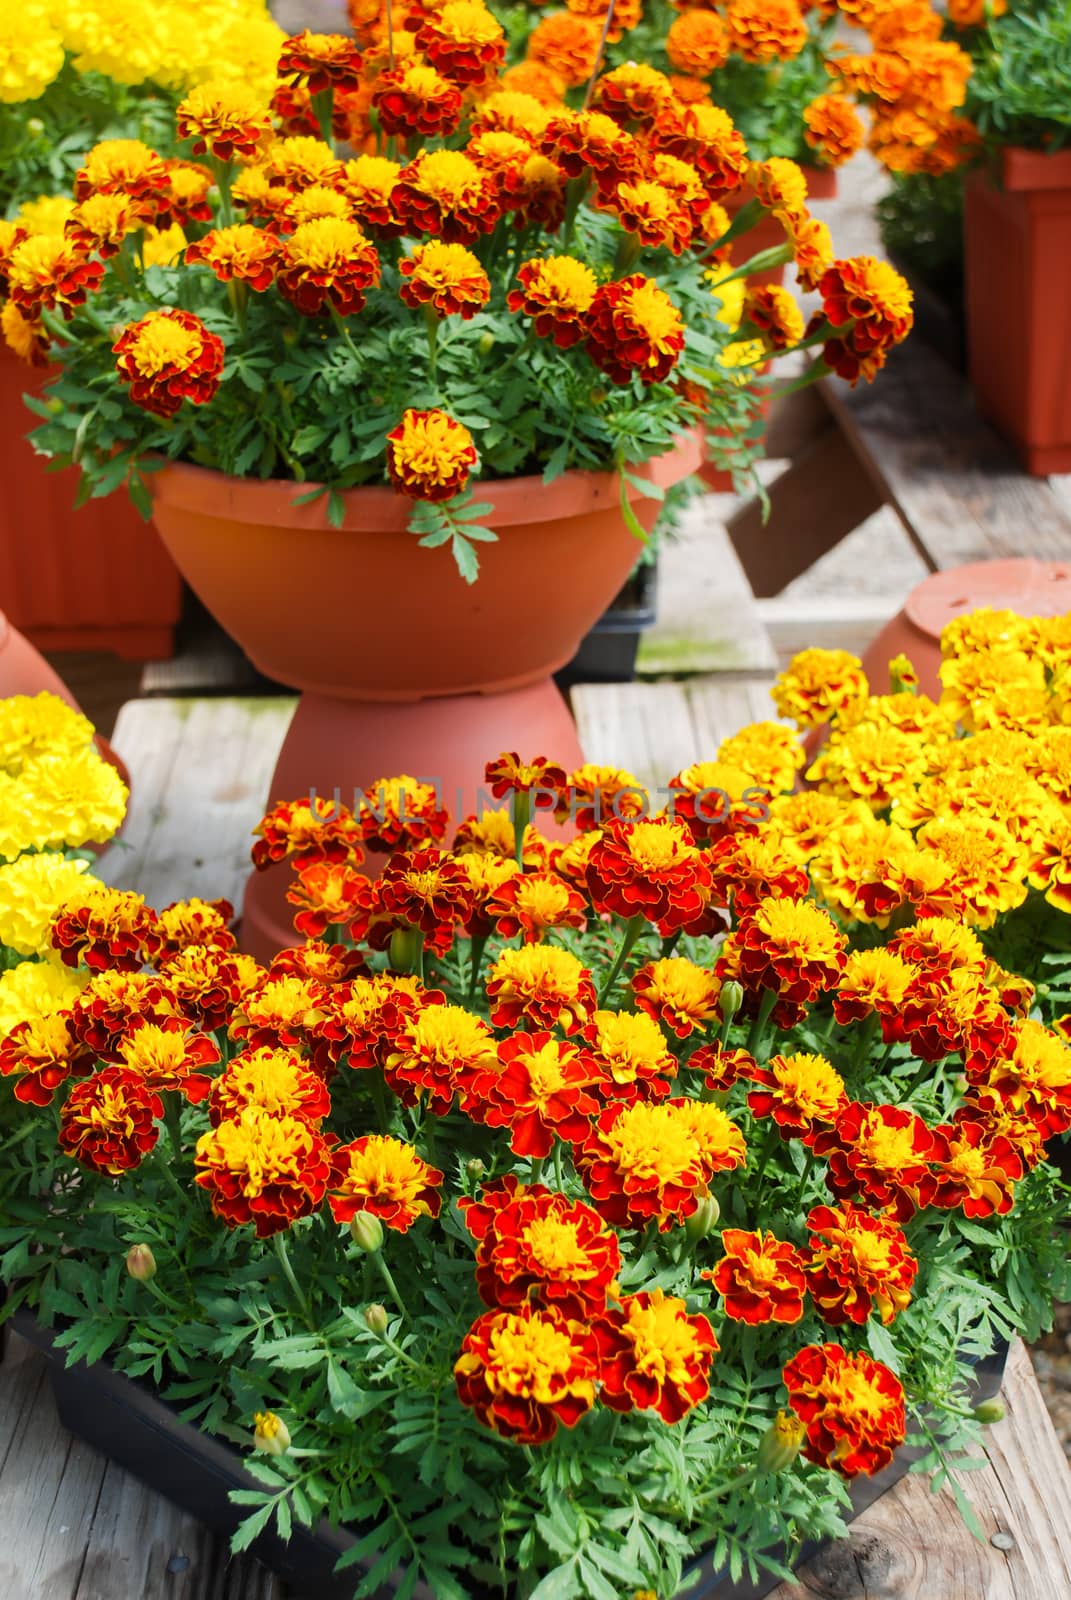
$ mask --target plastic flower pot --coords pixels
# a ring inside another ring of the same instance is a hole
[[[575,656],[557,676],[558,684],[625,682],[634,681],[638,649],[643,631],[655,623],[657,616],[657,563],[651,562],[639,566],[601,617],[585,635]]]
[[[965,195],[965,269],[969,375],[982,413],[1010,440],[1028,473],[1036,475],[1071,472],[1071,384],[1067,375],[1071,336],[1071,149],[1049,154],[1011,146],[1002,151],[998,173],[980,172],[968,177]]]
[[[175,626],[179,618],[182,594],[180,576],[151,527],[146,525],[122,492],[73,509],[79,479],[76,470],[50,473],[25,438],[33,420],[22,400],[24,392],[40,396],[53,370],[27,367],[0,343],[0,467],[5,489],[0,508],[0,590],[8,616],[42,649],[110,651],[130,660],[162,659],[173,654]]]
[[[525,757],[545,753],[569,768],[582,760],[574,724],[551,676],[573,658],[583,636],[612,600],[637,560],[637,542],[621,513],[619,476],[613,472],[569,472],[546,486],[537,476],[479,484],[477,493],[494,508],[486,518],[499,540],[480,546],[481,574],[472,586],[461,579],[448,548],[426,549],[406,530],[412,502],[387,487],[367,487],[346,492],[342,527],[329,525],[324,500],[293,504],[307,488],[288,481],[238,479],[180,462],[151,475],[155,521],[168,550],[203,603],[266,676],[302,691],[265,803],[310,791],[345,801],[380,777],[405,773],[437,782],[444,804],[457,816],[477,809],[488,754],[517,748]],[[250,881],[243,916],[243,942],[259,958],[293,941],[285,895],[286,873],[269,870]],[[664,489],[695,471],[701,459],[700,435],[690,431],[666,454],[632,473]],[[635,515],[646,530],[653,528],[658,502],[625,483]]]
[[[106,1363],[65,1365],[65,1352],[56,1346],[54,1334],[23,1308],[12,1316],[10,1327],[47,1356],[51,1384],[62,1425],[212,1529],[227,1535],[237,1528],[243,1512],[228,1499],[230,1490],[257,1488],[237,1449],[183,1421],[149,1386],[118,1373]],[[291,1586],[293,1600],[347,1600],[377,1559],[373,1554],[340,1575],[333,1572],[335,1562],[362,1534],[361,1528],[333,1528],[324,1520],[310,1530],[296,1525],[287,1544],[270,1531],[260,1534],[250,1547],[252,1553]],[[759,1600],[778,1585],[775,1577],[735,1582],[706,1555],[688,1564],[675,1600]],[[890,1466],[872,1478],[856,1478],[851,1487],[852,1517],[863,1511],[908,1472],[919,1452],[902,1448]],[[1000,1341],[992,1355],[977,1364],[970,1404],[991,1398],[999,1391],[1008,1352],[1007,1342]],[[390,1600],[404,1574],[397,1570],[370,1600]],[[413,1600],[436,1600],[425,1584],[416,1585]],[[798,1554],[801,1565],[815,1554],[817,1547],[810,1543]]]

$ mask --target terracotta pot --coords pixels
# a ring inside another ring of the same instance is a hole
[[[73,510],[79,475],[73,469],[53,474],[24,438],[35,420],[22,401],[24,392],[40,396],[53,371],[27,367],[0,343],[0,469],[5,487],[0,505],[0,600],[12,622],[44,650],[106,650],[135,661],[171,656],[181,603],[181,578],[151,526],[142,521],[122,490]]]
[[[291,482],[234,479],[186,464],[171,464],[151,476],[157,527],[188,582],[261,671],[304,692],[283,746],[267,801],[338,790],[344,802],[380,777],[404,773],[438,782],[445,803],[453,813],[476,810],[485,762],[504,748],[576,765],[582,758],[571,717],[550,676],[572,659],[584,634],[608,606],[636,562],[637,544],[621,517],[617,474],[575,471],[546,486],[536,477],[478,485],[499,541],[479,546],[481,573],[475,585],[463,583],[448,548],[424,549],[406,529],[411,503],[387,487],[347,491],[343,526],[328,525],[323,500],[294,506],[300,488]],[[243,942],[256,955],[267,956],[292,939],[284,896],[288,873],[272,870],[251,880],[245,903]],[[668,454],[635,473],[665,488],[699,468],[700,436],[690,432]],[[658,504],[629,485],[630,501],[641,524],[652,528]]]
[[[1071,149],[1049,155],[1020,148],[1003,150],[998,184],[988,172],[970,175],[965,192],[965,276],[969,375],[981,410],[1012,443],[1027,472],[1038,476],[1071,471],[1071,379],[1068,374],[1071,322]]]

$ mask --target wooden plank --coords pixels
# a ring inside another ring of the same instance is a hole
[[[922,341],[910,339],[892,353],[877,382],[852,389],[840,380],[825,380],[828,402],[852,447],[867,461],[884,497],[897,512],[920,552],[937,571],[981,560],[1028,556],[1048,560],[1071,560],[1071,514],[1049,483],[1022,474],[1007,444],[978,416],[968,383]]]
[[[653,792],[695,758],[695,734],[683,686],[669,682],[642,684],[577,685],[571,692],[571,701],[582,747],[588,761],[618,766],[633,773],[640,783],[652,791],[652,810],[661,804]]]
[[[749,501],[727,521],[729,535],[756,598],[776,595],[882,505],[882,498],[860,458],[834,422],[805,448],[787,469],[768,486],[770,513],[764,522],[763,507],[757,499]]]
[[[157,907],[188,895],[226,896],[239,908],[248,872],[252,829],[263,813],[277,756],[295,703],[292,698],[141,700],[129,702],[120,713],[113,742],[131,770],[131,803],[125,831],[101,861],[101,876],[114,886],[135,889]]]
[[[769,693],[774,675],[768,674],[761,677],[731,681],[715,678],[694,679],[686,685],[686,691],[696,737],[696,760],[715,760],[720,743],[749,723],[766,720],[778,720]]]
[[[801,1569],[796,1581],[779,1586],[767,1600],[946,1600],[1064,1600],[1071,1592],[1071,1475],[1047,1413],[1025,1348],[1018,1339],[1013,1346],[1003,1389],[1006,1417],[986,1431],[987,1466],[960,1479],[989,1541],[981,1544],[963,1526],[948,1488],[935,1497],[922,1477],[909,1474],[851,1524],[850,1532]]]
[[[757,608],[780,665],[785,665],[798,652],[815,645],[825,648],[844,649],[861,656],[879,631],[898,610],[897,597],[877,595],[844,596],[820,594],[803,598],[783,596],[757,601]]]
[[[768,460],[793,459],[827,430],[829,422],[829,408],[820,385],[812,385],[781,398],[774,399],[771,405],[764,442],[764,454]]]

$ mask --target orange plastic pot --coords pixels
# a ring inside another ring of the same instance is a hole
[[[479,498],[492,506],[485,520],[499,538],[479,547],[481,574],[472,586],[461,580],[448,547],[422,549],[406,527],[412,504],[389,488],[371,487],[346,492],[342,526],[329,526],[324,500],[293,504],[307,488],[290,482],[236,479],[186,464],[170,464],[150,477],[156,524],[170,553],[196,593],[263,673],[303,691],[279,758],[267,802],[315,791],[351,803],[355,791],[401,772],[436,784],[453,814],[478,808],[485,761],[505,748],[574,765],[583,760],[571,716],[552,680],[608,605],[635,564],[638,546],[621,513],[619,476],[610,472],[569,472],[546,486],[538,476],[479,484]],[[284,896],[288,873],[272,870],[251,879],[243,912],[243,941],[254,954],[267,957],[292,939]],[[671,451],[633,474],[664,488],[696,471],[702,454],[699,433],[688,433]],[[642,526],[653,528],[658,503],[628,484],[629,500]]]
[[[25,436],[34,420],[22,400],[24,392],[40,396],[53,371],[27,367],[0,344],[0,466],[4,487],[0,503],[0,599],[9,617],[39,648],[51,650],[108,650],[133,661],[170,657],[181,606],[181,578],[152,528],[142,521],[122,490],[74,509],[78,480],[77,471],[48,472],[45,460],[35,454]]]
[[[1028,473],[1041,476],[1071,470],[1071,149],[1049,154],[1018,148],[1004,149],[998,175],[977,172],[967,180],[965,198],[965,284],[969,375],[981,410],[1011,442]]]

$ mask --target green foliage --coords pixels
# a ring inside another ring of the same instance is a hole
[[[963,289],[963,181],[961,172],[957,170],[938,177],[925,174],[891,174],[891,188],[878,200],[876,209],[884,247],[915,271],[923,281],[955,302],[961,300]]]
[[[990,143],[1053,151],[1071,144],[1071,11],[1064,0],[1014,0],[1005,15],[992,20],[967,43],[976,62],[969,86],[966,110]]]

